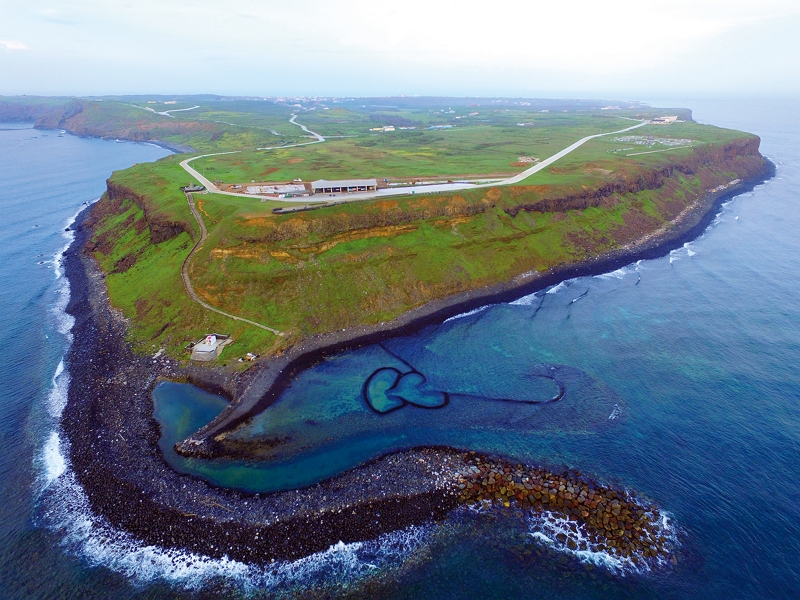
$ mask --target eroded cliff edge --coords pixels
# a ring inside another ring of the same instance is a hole
[[[172,358],[135,354],[126,340],[127,321],[108,304],[103,274],[90,256],[81,251],[93,232],[78,222],[76,240],[64,260],[73,293],[68,310],[76,319],[73,342],[67,362],[72,378],[63,426],[70,444],[70,463],[95,512],[146,543],[257,562],[300,557],[338,542],[368,539],[395,529],[444,517],[459,504],[459,482],[471,476],[472,458],[450,449],[420,449],[385,457],[300,492],[255,495],[216,488],[192,476],[179,474],[168,467],[158,449],[158,425],[152,416],[152,387],[159,378],[186,378],[186,371]],[[724,199],[750,188],[772,172],[766,161],[760,174],[716,194],[709,194],[691,211],[681,210],[682,219],[660,237],[650,237],[638,248],[634,246],[603,259],[554,271],[533,282],[510,282],[505,290],[494,290],[495,298],[513,297],[525,292],[525,285],[541,287],[571,276],[607,270],[637,258],[657,255],[701,233]],[[200,373],[195,382],[214,391],[236,389],[237,378],[225,379],[224,371]],[[463,310],[463,306],[451,305],[430,313],[429,318],[440,319],[442,315]],[[336,349],[327,339],[319,356]],[[556,499],[569,511],[572,500]],[[419,326],[420,319],[410,318],[409,327]],[[589,489],[592,482],[578,481],[579,486]],[[475,296],[475,303],[486,302],[486,296]],[[338,343],[345,345],[355,343],[343,337]],[[247,388],[256,391],[257,380]],[[293,367],[303,367],[301,359]]]
[[[299,340],[284,351],[261,362],[242,377],[229,407],[211,423],[175,447],[183,455],[210,458],[222,456],[242,456],[242,448],[227,441],[226,435],[275,402],[297,374],[328,356],[345,349],[363,346],[391,337],[409,334],[425,326],[490,303],[507,302],[572,277],[610,271],[640,259],[653,258],[664,254],[699,235],[710,222],[724,200],[748,190],[773,175],[775,167],[759,153],[759,138],[749,137],[717,149],[700,149],[691,159],[644,172],[624,183],[616,183],[559,197],[544,197],[532,202],[520,202],[501,209],[511,216],[524,212],[562,214],[594,207],[613,206],[620,197],[653,191],[659,195],[661,218],[655,218],[644,210],[631,210],[614,233],[611,245],[608,232],[591,231],[573,241],[586,255],[574,263],[559,264],[546,270],[523,272],[507,281],[464,291],[432,300],[385,323],[352,326],[332,333],[310,336]],[[678,179],[687,174],[701,178],[704,189],[701,194],[689,194]],[[525,188],[511,191],[519,199],[525,199],[526,192]],[[495,208],[488,202],[482,202],[483,207]]]

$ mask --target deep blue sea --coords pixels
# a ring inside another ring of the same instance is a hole
[[[265,571],[230,562],[171,557],[157,548],[145,548],[88,514],[59,445],[57,417],[68,375],[58,365],[70,340],[63,310],[68,292],[57,257],[70,238],[64,229],[82,204],[98,197],[111,170],[164,155],[153,146],[87,140],[28,129],[0,130],[0,192],[4,318],[0,330],[5,355],[0,423],[2,441],[0,597],[168,597],[205,594],[211,584],[230,593],[268,596],[305,583],[358,591],[365,581],[374,596],[405,598],[561,597],[570,598],[800,598],[800,268],[800,123],[795,100],[708,102],[682,100],[662,103],[692,107],[696,120],[760,134],[763,152],[778,166],[776,178],[728,202],[703,236],[658,259],[639,262],[605,275],[576,279],[509,304],[491,306],[405,338],[336,356],[303,373],[279,401],[241,435],[256,438],[291,429],[303,442],[301,451],[272,457],[268,466],[174,463],[224,484],[264,490],[307,484],[386,450],[424,443],[448,443],[507,454],[532,462],[568,467],[633,490],[656,503],[670,516],[670,529],[682,544],[680,565],[657,572],[633,572],[608,557],[571,555],[542,549],[542,522],[519,515],[461,513],[445,523],[403,532],[371,544],[339,545],[320,555]],[[402,368],[405,363],[425,375],[434,387],[449,392],[450,404],[438,411],[407,406],[377,421],[363,410],[362,384],[377,368]],[[168,384],[154,394],[159,416],[176,424],[164,434],[176,437],[222,408],[218,400],[191,387]],[[551,382],[531,375],[555,367],[566,389],[565,402],[536,406],[498,400],[544,399],[553,393]],[[326,435],[303,427],[311,413]]]

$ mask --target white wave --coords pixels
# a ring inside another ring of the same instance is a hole
[[[531,306],[537,298],[538,291],[534,293],[526,296],[524,296],[514,301],[509,303],[510,305],[519,306]]]
[[[68,279],[62,279],[59,283],[58,287],[54,290],[56,297],[50,307],[50,312],[55,322],[55,326],[58,332],[67,339],[67,344],[71,343],[71,330],[75,321],[74,317],[66,313],[66,308],[69,302],[71,289]]]
[[[64,370],[63,358],[57,366],[56,371],[52,379],[51,387],[46,402],[48,412],[52,418],[56,420],[60,419],[67,402],[70,379],[70,374]]]
[[[548,294],[555,294],[562,290],[567,288],[574,280],[567,280],[561,282],[555,286],[552,287],[545,292]]]
[[[482,312],[488,308],[489,308],[489,304],[470,311],[456,315],[445,320],[445,323],[473,315]]]
[[[57,431],[52,431],[46,442],[42,451],[42,463],[44,483],[44,488],[48,487],[66,471],[66,463],[63,455],[60,450],[60,437]]]
[[[65,243],[55,254],[52,261],[54,268],[55,278],[58,279],[62,277],[63,273],[61,268],[64,255],[74,240],[74,233],[72,227],[78,215],[85,207],[81,206],[73,215],[66,220],[62,228],[62,235],[65,239]]]
[[[685,248],[689,257],[695,256],[697,252],[693,250],[690,245],[690,242],[687,242],[683,244],[683,248]]]
[[[608,273],[603,273],[594,277],[601,279],[622,279],[631,272],[627,267],[624,267]]]
[[[585,525],[550,511],[530,512],[527,520],[530,537],[557,551],[572,555],[584,563],[590,563],[621,575],[648,572],[653,564],[652,558],[645,560],[643,556],[638,557],[638,563],[633,561],[631,557],[621,556],[616,549],[603,547],[593,541],[587,530]],[[677,548],[677,532],[668,514],[662,514],[657,535],[665,537],[673,547]],[[660,557],[654,560],[657,566],[667,566],[666,558]],[[652,513],[647,514],[652,518]]]
[[[545,511],[541,513],[534,513],[527,519],[531,537],[545,544],[555,550],[575,556],[582,562],[605,568],[611,571],[622,575],[636,570],[636,565],[629,559],[617,556],[608,551],[602,550],[594,543],[583,525],[565,518],[550,511]],[[569,548],[569,542],[574,542],[575,548]],[[559,535],[563,536],[563,541],[559,541]]]
[[[223,578],[232,585],[245,591],[290,589],[316,583],[329,584],[333,583],[350,584],[375,572],[398,565],[429,538],[432,527],[414,527],[382,536],[373,541],[335,544],[325,550],[295,561],[278,561],[265,566],[252,565],[227,557],[215,558],[195,553],[145,544],[128,533],[114,528],[103,518],[92,512],[88,498],[62,454],[66,466],[45,494],[45,525],[52,530],[63,532],[62,546],[94,566],[103,566],[119,573],[137,584],[145,584],[160,580],[177,587],[192,590],[200,589],[211,579]]]

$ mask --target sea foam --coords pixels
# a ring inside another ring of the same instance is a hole
[[[600,279],[622,279],[632,271],[627,267],[623,267],[614,271],[594,276]]]
[[[573,556],[584,563],[589,563],[622,576],[629,574],[643,574],[651,571],[653,567],[666,567],[667,558],[647,559],[643,556],[637,557],[638,561],[634,562],[631,557],[620,556],[614,548],[602,548],[599,544],[594,542],[583,524],[568,519],[561,515],[548,511],[530,513],[527,519],[530,537],[540,543],[545,544],[553,550]],[[678,545],[676,529],[668,515],[662,515],[659,525],[659,535],[664,536],[675,549]]]
[[[480,307],[464,313],[459,314],[449,318],[444,321],[445,323],[463,318],[477,314],[482,312],[489,308],[490,305],[487,305]]]
[[[532,306],[537,297],[538,292],[524,296],[516,300],[509,303],[510,305],[517,306]]]
[[[114,528],[101,516],[93,512],[86,492],[78,482],[69,460],[69,443],[63,435],[59,422],[67,403],[70,378],[63,357],[55,369],[46,403],[52,426],[34,462],[39,474],[42,525],[60,533],[62,547],[91,565],[109,568],[140,584],[161,580],[179,588],[197,591],[211,580],[227,582],[231,587],[246,591],[259,589],[290,590],[301,586],[338,584],[347,585],[373,573],[399,564],[427,539],[430,528],[414,527],[385,535],[373,541],[347,544],[340,542],[325,550],[296,561],[276,562],[264,567],[249,564],[226,557],[219,558],[147,544],[124,531]],[[57,299],[51,308],[57,330],[64,338],[67,351],[73,342],[71,330],[76,320],[65,312],[70,298],[70,287],[62,268],[64,254],[74,239],[73,231],[65,231],[66,244],[53,257]],[[65,226],[70,229],[74,221],[74,216]]]
[[[432,527],[414,527],[384,535],[372,541],[334,544],[327,549],[295,561],[277,561],[265,566],[252,565],[226,556],[215,558],[192,552],[146,544],[128,533],[112,527],[104,518],[93,513],[86,493],[77,481],[66,456],[60,455],[65,466],[43,494],[44,525],[52,530],[62,532],[62,546],[69,552],[80,557],[93,566],[103,566],[119,573],[139,585],[161,580],[179,588],[197,591],[213,580],[225,582],[229,586],[246,592],[261,589],[280,591],[324,585],[350,585],[376,572],[399,566],[409,555],[425,543]],[[56,443],[56,453],[67,452],[66,443]]]

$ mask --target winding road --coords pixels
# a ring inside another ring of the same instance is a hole
[[[195,205],[193,197],[191,193],[186,193],[186,197],[191,211],[198,223],[201,232],[201,236],[183,262],[181,269],[181,275],[187,292],[191,299],[206,309],[237,321],[243,322],[260,328],[282,337],[284,333],[278,330],[254,321],[225,312],[210,305],[199,298],[194,289],[189,276],[189,266],[192,258],[207,238],[207,229],[203,220]]]
[[[495,182],[480,184],[461,183],[424,185],[390,189],[384,189],[373,192],[335,196],[324,200],[333,203],[389,196],[409,195],[417,193],[427,193],[512,185],[520,182],[539,171],[544,169],[575,150],[590,140],[605,136],[627,132],[646,125],[647,120],[621,130],[587,136],[548,158],[512,177]],[[191,193],[186,193],[188,204],[201,230],[200,238],[184,261],[181,272],[186,290],[191,299],[207,309],[232,319],[253,325],[283,337],[283,332],[257,322],[225,312],[210,305],[199,298],[190,282],[189,271],[190,261],[207,238],[207,230],[204,222],[196,207]],[[237,153],[241,151],[230,151],[197,156],[181,161],[180,166],[201,183],[210,192],[243,198],[241,193],[223,191],[195,169],[188,163],[201,158]],[[290,122],[316,138],[315,141],[269,148],[258,148],[264,150],[302,146],[324,142],[325,138],[319,134],[309,130],[303,125],[296,122],[297,115],[293,114]],[[293,202],[308,203],[308,197],[294,199],[280,199],[285,202]],[[276,199],[272,197],[247,194],[246,198]]]
[[[513,185],[544,169],[575,150],[590,140],[610,135],[624,133],[649,124],[649,121],[642,121],[633,126],[616,131],[586,136],[546,159],[512,177],[489,183],[475,184],[465,182],[434,184],[381,189],[374,192],[354,193],[335,196],[331,195],[324,197],[324,202],[335,203],[357,200],[364,200],[379,197],[409,195],[420,193],[445,192],[490,187]],[[240,193],[222,191],[208,179],[188,164],[193,161],[202,158],[235,153],[240,151],[234,151],[201,155],[181,161],[180,166],[195,178],[210,192],[239,197],[245,196]],[[297,115],[293,114],[290,120],[292,124],[299,126],[302,130],[316,137],[314,141],[282,146],[258,148],[258,150],[270,150],[310,145],[325,142],[325,137],[296,122]],[[273,197],[247,194],[246,198],[255,198],[292,203],[309,203],[309,197],[277,199]]]

